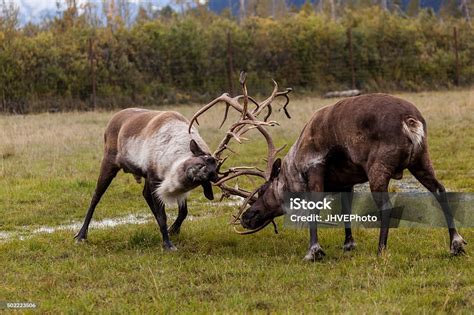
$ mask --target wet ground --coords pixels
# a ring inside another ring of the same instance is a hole
[[[396,192],[427,192],[426,188],[421,185],[414,177],[410,176],[406,176],[400,180],[391,180],[390,187],[389,191]],[[370,190],[368,182],[363,184],[356,185],[354,189],[357,192],[371,191]]]
[[[0,231],[0,242],[15,239],[27,239],[39,234],[46,234],[64,230],[77,231],[81,228],[83,222],[72,222],[67,224],[55,226],[46,226],[34,227],[24,226],[15,231]],[[92,221],[90,225],[91,229],[109,229],[119,225],[130,224],[144,224],[153,221],[153,218],[151,214],[143,214],[139,213],[120,217],[108,218],[98,221]],[[399,192],[426,192],[426,190],[415,178],[408,176],[400,180],[392,180],[390,184],[390,191]],[[236,207],[240,206],[243,198],[237,197],[233,197],[222,202],[222,205]],[[355,189],[356,192],[366,192],[370,191],[368,183],[357,185],[356,184]],[[195,220],[201,218],[189,215],[186,220]],[[175,218],[170,217],[170,221]]]

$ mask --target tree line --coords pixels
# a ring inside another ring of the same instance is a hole
[[[311,4],[277,17],[271,16],[247,15],[244,20],[225,12],[218,15],[199,5],[179,14],[169,7],[156,11],[141,8],[132,24],[127,22],[116,7],[109,8],[105,23],[87,7],[78,9],[74,1],[70,0],[68,6],[57,16],[37,24],[18,25],[18,15],[15,8],[4,4],[0,22],[0,83],[1,111],[18,113],[140,106],[208,100],[225,91],[238,92],[235,87],[240,69],[247,70],[249,77],[249,87],[254,92],[264,92],[271,88],[271,79],[301,92],[318,93],[355,87],[367,91],[414,90],[448,88],[454,85],[468,86],[473,84],[474,32],[469,21],[462,17],[445,16],[441,18],[428,10],[422,10],[411,16],[385,10],[379,6],[369,6],[341,11],[335,19],[331,13],[317,11]]]

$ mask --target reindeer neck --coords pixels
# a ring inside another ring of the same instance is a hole
[[[278,187],[282,190],[281,195],[285,192],[304,192],[306,188],[306,184],[300,173],[298,166],[298,162],[296,159],[296,153],[299,147],[300,138],[293,145],[283,160],[281,170],[278,179],[279,183]]]

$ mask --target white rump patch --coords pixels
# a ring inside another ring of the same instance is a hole
[[[421,147],[425,134],[424,133],[423,124],[419,121],[413,118],[408,118],[408,119],[402,122],[403,131],[408,137],[415,146],[417,148]]]

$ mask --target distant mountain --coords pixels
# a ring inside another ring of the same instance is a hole
[[[226,9],[230,7],[233,15],[238,15],[240,4],[239,6],[240,1],[238,0],[210,0],[208,1],[209,9],[215,12],[219,13]],[[302,6],[307,0],[287,0],[286,2],[288,6],[294,6],[298,8]],[[313,3],[317,2],[317,0],[311,0],[312,4]]]
[[[215,12],[219,13],[226,9],[231,8],[232,15],[238,15],[240,4],[239,6],[240,0],[208,0],[209,9]],[[442,4],[443,0],[420,0],[420,8],[432,8],[435,12],[439,12],[439,10]],[[292,6],[299,8],[306,3],[307,0],[287,0],[286,2],[289,7]],[[410,0],[402,0],[402,9],[406,10],[407,7]],[[319,0],[311,0],[312,4],[318,3]],[[389,6],[391,1],[389,0]]]

